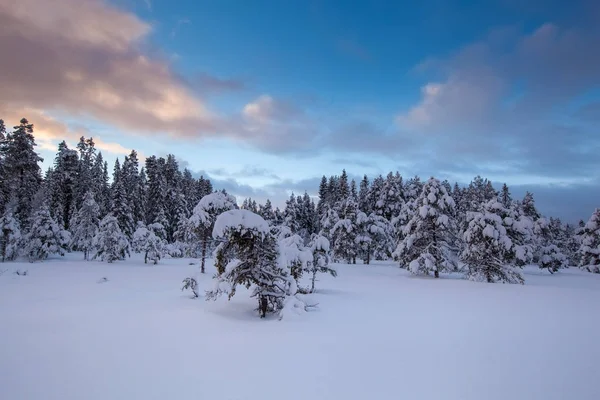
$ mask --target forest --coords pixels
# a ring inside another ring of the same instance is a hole
[[[550,273],[575,266],[592,273],[600,273],[600,210],[596,209],[588,221],[574,225],[563,223],[560,219],[541,215],[536,208],[533,194],[528,192],[522,199],[513,199],[506,183],[498,191],[489,180],[477,176],[466,186],[430,178],[422,180],[417,176],[406,179],[397,171],[370,180],[366,175],[359,183],[349,179],[345,170],[339,175],[323,177],[315,196],[291,194],[283,209],[273,206],[269,199],[262,204],[248,198],[239,204],[234,197],[212,186],[210,180],[179,167],[175,155],[147,157],[142,163],[135,150],[114,164],[112,172],[91,138],[82,137],[74,149],[64,141],[59,144],[53,165],[44,172],[40,169],[41,157],[37,154],[33,125],[24,119],[9,132],[0,119],[0,257],[3,262],[23,257],[33,262],[75,251],[81,252],[83,259],[113,262],[126,259],[132,252],[143,253],[145,262],[156,263],[163,257],[196,257],[201,259],[201,272],[205,271],[206,259],[215,257],[217,287],[206,296],[211,299],[225,293],[232,297],[238,284],[253,285],[262,315],[283,309],[288,298],[298,293],[314,290],[315,275],[319,272],[335,275],[334,262],[370,264],[373,260],[393,260],[413,274],[437,277],[444,273],[461,272],[466,279],[486,282],[525,283],[521,268],[533,264]],[[184,287],[198,296],[197,280],[191,277],[184,280]],[[312,275],[312,288],[299,287],[302,274]]]

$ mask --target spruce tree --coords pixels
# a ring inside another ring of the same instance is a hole
[[[393,255],[403,264],[408,265],[410,271],[414,274],[428,274],[432,271],[437,279],[440,272],[454,270],[454,260],[452,256],[452,224],[451,220],[455,205],[454,201],[440,181],[432,177],[424,185],[421,193],[415,203],[416,212],[405,227],[403,233],[404,238],[399,244]]]
[[[72,223],[72,236],[70,245],[73,249],[81,251],[84,253],[84,260],[88,260],[90,255],[94,248],[93,240],[98,231],[99,225],[100,209],[94,198],[94,194],[89,190],[85,195],[81,207],[76,214]]]
[[[341,213],[340,218],[331,229],[331,233],[333,244],[333,251],[335,258],[344,260],[348,263],[356,263],[356,258],[359,252],[358,251],[356,240],[358,235],[358,227],[357,222],[358,212],[358,205],[352,197],[348,197],[340,206]]]
[[[533,194],[528,191],[525,195],[521,203],[521,207],[523,215],[530,218],[535,221],[541,217],[535,206],[535,202],[533,196]]]
[[[0,257],[2,262],[15,260],[19,254],[22,237],[21,236],[21,232],[18,220],[13,215],[13,211],[14,206],[9,205],[0,220]]]
[[[330,244],[327,238],[318,234],[314,234],[311,239],[309,246],[313,254],[313,260],[310,264],[309,268],[309,272],[311,275],[311,284],[310,293],[314,293],[315,287],[316,277],[318,273],[327,273],[334,277],[337,277],[337,272],[329,263],[330,259],[329,254],[330,248]]]
[[[581,243],[578,254],[580,260],[579,264],[580,268],[595,273],[600,273],[600,209],[597,208],[583,228],[580,234],[581,239]]]
[[[54,163],[54,167],[51,174],[47,179],[50,184],[52,203],[51,213],[55,219],[65,230],[69,230],[69,226],[71,219],[76,211],[77,199],[77,186],[78,176],[80,168],[78,152],[69,148],[64,140],[58,145],[58,152]]]
[[[507,233],[502,217],[494,211],[497,209],[488,209],[481,212],[469,212],[467,217],[468,226],[464,234],[465,247],[461,254],[461,258],[468,268],[466,275],[469,280],[488,282],[515,283],[523,284],[524,280],[517,268],[505,261],[509,258],[508,253],[511,249],[513,244]]]
[[[223,294],[227,294],[230,300],[235,294],[238,284],[252,289],[252,296],[258,299],[258,310],[261,318],[265,317],[268,312],[276,312],[282,310],[286,296],[293,295],[293,288],[289,286],[293,280],[288,272],[278,264],[279,253],[277,240],[270,232],[268,224],[259,216],[247,210],[231,210],[218,216],[213,234],[214,238],[222,241],[215,251],[217,272],[215,289],[206,293],[206,300],[213,300]]]
[[[120,167],[118,158],[115,163],[112,188],[112,202],[111,213],[117,220],[121,231],[130,241],[133,235],[135,225],[134,221],[133,212],[130,206],[129,197],[126,185],[124,172]]]
[[[369,201],[369,197],[370,183],[366,174],[361,181],[359,186],[358,203],[359,209],[363,212],[368,215],[373,210]]]
[[[223,212],[237,208],[237,206],[235,198],[222,192],[215,192],[203,197],[196,206],[187,223],[186,234],[187,242],[195,244],[199,244],[201,248],[201,273],[205,273],[205,264],[207,256],[207,251],[211,242],[211,236],[216,219]]]
[[[565,268],[567,265],[567,257],[562,252],[558,245],[560,238],[559,236],[560,232],[555,230],[556,226],[551,225],[551,222],[545,218],[539,218],[534,225],[534,231],[536,235],[536,239],[535,258],[540,269],[546,269],[551,273],[557,272],[561,268]]]
[[[113,214],[109,214],[101,220],[98,231],[93,241],[95,252],[93,259],[98,259],[111,263],[115,261],[125,259],[125,257],[130,255],[129,249],[130,247],[129,241],[126,235],[124,235],[119,226],[117,218]]]
[[[133,251],[144,254],[144,263],[148,263],[148,261],[152,261],[156,265],[160,259],[164,256],[165,244],[161,238],[155,234],[154,229],[163,229],[163,226],[153,226],[152,224],[147,228],[143,223],[139,222],[136,230],[133,235],[132,246]]]
[[[63,256],[70,240],[69,232],[62,229],[52,217],[48,208],[46,205],[42,205],[33,215],[30,229],[24,238],[25,247],[24,252],[28,257],[31,262],[47,259],[50,254],[59,254]]]
[[[32,201],[39,189],[42,182],[41,171],[38,163],[44,161],[35,151],[36,144],[33,134],[33,125],[23,118],[13,132],[6,135],[6,139],[2,143],[2,147],[0,151],[2,155],[4,179],[4,185],[5,190],[16,198],[17,203],[14,213],[15,217],[19,220],[21,227],[28,227],[30,222],[29,218],[32,213]]]

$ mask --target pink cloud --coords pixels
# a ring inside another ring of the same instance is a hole
[[[138,47],[151,31],[151,26],[133,15],[99,0],[54,0],[51,5],[45,0],[0,0],[0,52],[11,55],[0,62],[0,105],[10,105],[13,110],[31,108],[49,111],[61,111],[72,115],[89,116],[130,131],[165,132],[182,136],[202,135],[214,130],[216,120],[203,101],[193,94],[171,70],[165,61],[148,58]]]

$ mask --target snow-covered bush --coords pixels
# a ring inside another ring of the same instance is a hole
[[[63,256],[70,240],[70,233],[60,228],[56,222],[51,216],[48,207],[43,205],[33,214],[31,228],[24,238],[25,247],[24,252],[28,257],[31,262],[45,259],[52,254],[59,254]]]
[[[133,251],[144,254],[144,261],[146,264],[149,260],[156,264],[164,256],[164,242],[160,237],[156,235],[154,229],[159,230],[164,229],[161,224],[152,224],[147,227],[140,223],[133,235],[132,244]]]
[[[313,259],[309,266],[308,270],[311,275],[311,286],[310,293],[314,292],[317,273],[328,273],[334,277],[337,277],[337,271],[329,265],[329,258],[330,244],[326,237],[319,235],[313,235],[309,246],[312,251]]]
[[[72,236],[70,245],[72,249],[83,251],[84,255],[84,260],[88,260],[89,255],[93,249],[93,240],[98,231],[99,221],[99,207],[95,200],[92,192],[88,191],[85,195],[82,205],[75,215],[71,224],[73,234]]]
[[[93,259],[99,258],[103,261],[110,263],[117,260],[123,260],[127,256],[129,256],[129,249],[130,245],[128,240],[119,227],[118,220],[113,215],[109,214],[101,220],[98,232],[94,238],[93,243],[96,252]]]
[[[583,228],[580,234],[581,245],[578,254],[580,259],[579,268],[595,273],[600,273],[600,209],[595,209],[595,210],[590,219]]]
[[[443,271],[450,271],[454,269],[455,260],[451,253],[452,231],[451,219],[454,211],[454,201],[440,181],[432,177],[424,185],[420,195],[415,201],[415,213],[403,229],[402,235],[403,239],[398,245],[393,255],[403,265],[407,265],[412,274],[428,274],[433,272],[435,277],[439,277],[439,273]]]
[[[214,224],[213,238],[222,240],[215,252],[217,273],[215,277],[215,285],[212,291],[207,292],[206,299],[213,300],[223,294],[227,294],[229,299],[234,296],[238,285],[242,285],[248,288],[252,288],[252,297],[258,298],[258,310],[261,317],[265,317],[268,312],[279,312],[286,306],[295,308],[300,300],[297,296],[297,286],[289,268],[281,263],[289,260],[284,256],[280,256],[278,241],[263,218],[247,210],[230,210],[219,215]],[[295,298],[286,301],[291,296]]]
[[[13,215],[12,211],[7,211],[0,219],[0,256],[2,262],[14,260],[19,254],[19,248],[21,241],[21,233],[18,220]]]
[[[469,280],[488,282],[517,283],[524,284],[524,279],[516,267],[506,263],[507,255],[514,245],[508,235],[501,216],[488,210],[483,212],[467,212],[467,218],[468,226],[464,234],[465,247],[461,254],[461,258],[468,268],[466,275]]]

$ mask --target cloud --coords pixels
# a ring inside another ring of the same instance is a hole
[[[0,103],[15,110],[31,108],[53,112],[63,112],[72,116],[91,117],[132,132],[165,132],[177,135],[196,135],[214,131],[215,119],[203,101],[195,96],[171,70],[165,61],[148,57],[140,50],[152,27],[135,16],[100,0],[54,0],[50,12],[46,0],[0,0],[0,51],[11,56],[5,57],[0,65]]]
[[[151,0],[143,0],[143,1],[145,5],[149,11],[153,11],[151,10],[153,9]]]
[[[17,125],[21,118],[25,117],[30,123],[34,125],[34,134],[38,148],[49,151],[56,152],[58,143],[65,140],[73,146],[78,143],[81,136],[88,137],[93,137],[95,143],[95,147],[101,151],[117,155],[128,155],[132,151],[118,143],[105,141],[100,137],[92,133],[84,127],[70,127],[44,112],[44,111],[30,108],[19,110],[19,112],[0,106],[0,115],[3,115],[7,126],[11,127]],[[140,158],[144,158],[143,154],[138,152]]]
[[[494,29],[486,38],[466,46],[445,59],[427,59],[416,68],[419,73],[432,73],[441,78],[429,81],[422,86],[420,102],[396,115],[397,127],[430,151],[420,162],[435,172],[443,159],[449,172],[461,170],[460,163],[466,159],[474,164],[474,175],[485,165],[510,165],[512,170],[506,180],[521,175],[529,175],[533,180],[560,181],[578,179],[582,182],[586,175],[598,176],[600,161],[595,155],[600,149],[600,139],[590,126],[583,123],[594,115],[593,103],[574,113],[570,111],[574,102],[584,96],[600,82],[600,54],[589,50],[600,46],[600,32],[595,24],[582,24],[574,28],[565,28],[547,22],[531,32],[520,32],[516,29]]]

